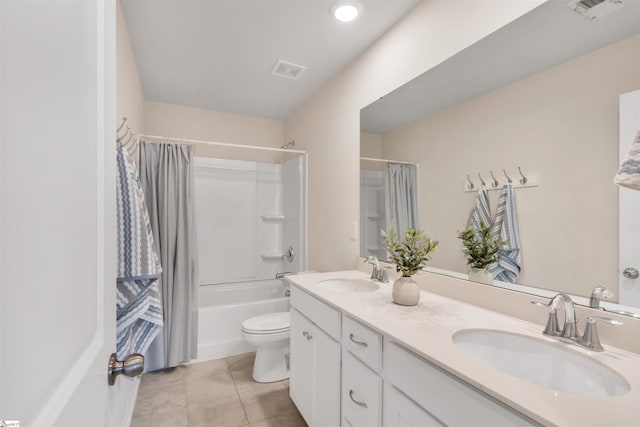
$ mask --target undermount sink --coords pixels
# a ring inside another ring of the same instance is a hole
[[[379,285],[371,280],[363,279],[346,278],[344,279],[330,279],[321,281],[317,284],[323,288],[340,292],[369,292],[379,290]]]
[[[563,343],[554,344],[522,335],[497,330],[475,329],[460,330],[452,336],[455,345],[472,357],[479,359],[493,368],[504,373],[538,385],[559,391],[590,396],[617,396],[629,392],[630,388],[628,383],[621,375],[597,361],[579,353],[562,347]]]

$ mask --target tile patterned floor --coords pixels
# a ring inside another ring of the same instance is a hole
[[[306,423],[289,397],[289,380],[272,383],[255,383],[251,377],[255,353],[247,353],[231,357],[183,366],[143,375],[133,416],[131,427],[202,427],[206,426],[225,427],[306,427]]]

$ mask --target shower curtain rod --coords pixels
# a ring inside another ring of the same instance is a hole
[[[414,162],[410,162],[391,160],[374,158],[362,157],[360,157],[360,160],[372,161],[377,162],[392,163],[405,164],[412,165],[416,165],[416,163]]]
[[[286,153],[307,154],[307,152],[303,150],[296,150],[277,148],[257,146],[226,143],[200,140],[189,139],[169,137],[164,136],[148,135],[144,134],[142,135],[138,135],[138,138],[145,138],[165,140],[178,142],[182,142],[192,144],[201,144],[237,148],[243,148],[260,150],[265,151],[279,152]]]

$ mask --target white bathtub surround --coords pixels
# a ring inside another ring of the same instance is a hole
[[[282,163],[274,163],[195,157],[195,172],[196,212],[198,227],[198,248],[200,260],[199,284],[204,285],[271,279],[279,272],[288,271],[296,272],[306,269],[306,208],[305,193],[306,189],[305,156],[298,156]],[[282,259],[282,255],[290,245],[293,249],[294,255],[292,263]]]
[[[241,331],[242,323],[249,318],[269,313],[289,311],[288,285],[283,280],[265,280],[258,281],[209,286],[201,286],[199,298],[200,304],[199,312],[198,349],[198,362],[214,359],[247,352],[255,351],[255,347],[243,341]]]
[[[547,313],[538,310],[528,301],[545,299],[426,272],[421,272],[414,276],[423,290],[420,304],[413,307],[404,307],[391,303],[391,284],[382,285],[378,291],[355,293],[334,291],[318,285],[321,280],[341,278],[368,278],[368,273],[361,271],[345,271],[290,277],[295,286],[364,325],[405,349],[532,419],[545,425],[638,425],[638,405],[640,397],[640,358],[637,339],[640,322],[636,319],[615,317],[626,324],[613,330],[606,325],[599,325],[605,350],[600,354],[575,346],[570,346],[542,335]],[[468,355],[454,344],[452,337],[457,331],[476,328],[499,330],[530,337],[586,356],[613,369],[623,376],[630,386],[629,393],[613,398],[595,398],[560,392],[529,383],[496,370]],[[503,307],[505,312],[514,312],[513,317],[463,302],[461,298],[478,300],[482,305]],[[578,307],[577,311],[580,324],[584,324],[584,315],[596,312],[587,308]],[[456,299],[425,291],[427,288],[463,297]],[[630,351],[614,347],[613,342],[623,342]],[[528,317],[528,322],[517,317]]]

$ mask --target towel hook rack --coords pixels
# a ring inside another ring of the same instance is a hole
[[[469,183],[468,188],[469,189],[471,190],[475,188],[475,187],[474,183],[470,180],[469,174],[466,174],[467,179]]]
[[[117,127],[116,133],[119,133],[125,125],[127,121],[128,120],[126,116],[123,116],[122,118],[122,122],[118,128]]]
[[[493,173],[494,172],[490,171],[490,175],[493,180],[491,184],[493,188],[498,187],[499,183],[498,181],[493,174]]]
[[[126,142],[123,143],[121,142],[122,147],[126,149],[127,149],[130,142],[131,142],[132,138],[135,138],[135,135],[133,131],[130,131],[129,134],[129,136]]]
[[[117,142],[122,142],[123,139],[132,132],[132,130],[131,128],[127,123],[125,133],[121,136],[116,139]]]
[[[484,180],[482,178],[479,172],[478,175],[478,176],[482,186],[486,186],[486,184]]]
[[[521,179],[518,181],[523,185],[527,183],[527,179],[525,175],[522,172],[520,167],[518,167],[519,174],[521,175]]]
[[[503,172],[506,178],[507,178],[507,181],[510,185],[512,182],[512,181],[510,177],[508,176],[505,169],[503,169]]]

